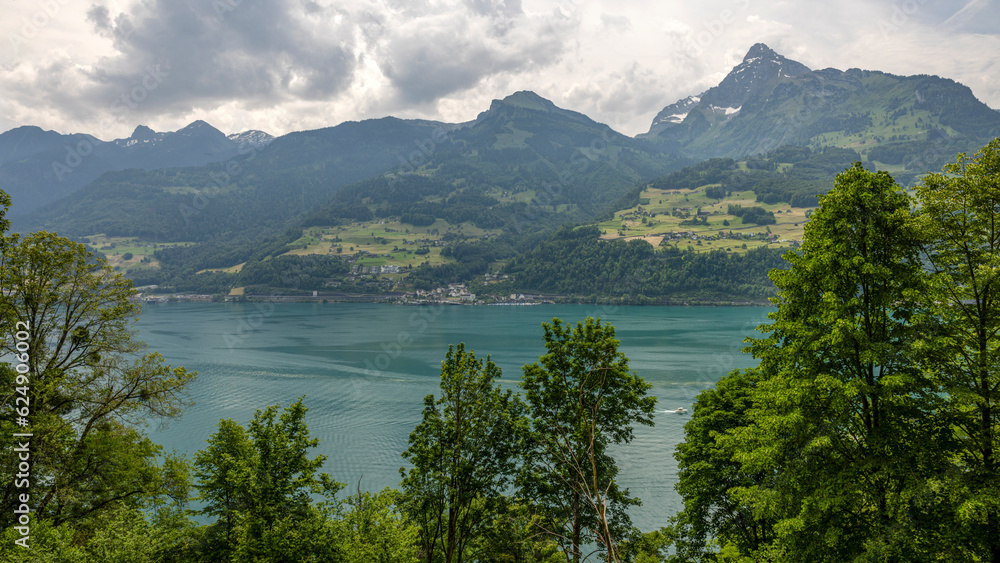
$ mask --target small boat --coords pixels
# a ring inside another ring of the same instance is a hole
[[[679,407],[673,410],[668,410],[664,411],[665,413],[684,414],[688,413],[688,410],[682,407]]]

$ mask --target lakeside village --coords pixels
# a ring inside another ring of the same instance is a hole
[[[453,283],[445,287],[441,287],[431,290],[418,290],[411,292],[390,292],[374,294],[357,294],[316,290],[299,295],[276,295],[246,294],[235,292],[225,296],[198,294],[154,294],[158,286],[153,285],[136,288],[137,292],[131,300],[146,304],[159,304],[172,302],[276,302],[297,303],[318,302],[322,303],[335,302],[390,303],[409,305],[439,304],[454,305],[525,306],[555,303],[560,296],[534,294],[484,295],[477,297],[476,293],[470,293],[465,284]],[[487,274],[485,279],[490,280],[501,277]]]

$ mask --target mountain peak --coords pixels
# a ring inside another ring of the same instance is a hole
[[[779,76],[793,76],[810,72],[809,68],[799,62],[789,59],[778,53],[763,43],[757,43],[750,48],[740,65],[734,67],[730,74],[738,73],[743,69],[750,67],[764,67],[768,69],[768,75],[776,71]]]
[[[775,60],[784,58],[769,47],[763,43],[758,43],[753,45],[747,53],[743,60],[744,63],[750,62],[757,59],[770,59]]]
[[[774,82],[783,78],[801,75],[811,72],[809,68],[799,62],[788,59],[762,43],[757,43],[750,48],[742,63],[733,68],[723,81],[717,86],[704,93],[702,97],[706,103],[719,107],[739,108],[758,93],[770,91]]]
[[[489,117],[503,115],[508,117],[524,109],[542,112],[551,113],[563,111],[550,101],[531,91],[519,91],[509,95],[502,99],[494,99],[487,111],[480,113],[472,124],[476,124]]]
[[[129,139],[141,141],[151,140],[156,137],[156,132],[147,126],[143,125],[138,125],[134,130]]]
[[[221,132],[210,124],[202,120],[196,120],[176,132],[179,133],[185,133],[189,134],[193,133],[204,134],[210,134],[220,136],[226,136]]]
[[[534,92],[525,90],[516,92],[499,101],[505,105],[543,111],[551,111],[557,109],[555,105],[549,100],[542,97]]]
[[[229,134],[227,138],[238,145],[241,149],[246,147],[257,148],[263,148],[273,141],[275,137],[263,131],[257,130],[250,130],[239,133]]]
[[[785,58],[763,43],[756,43],[749,50],[741,63],[733,68],[720,84],[696,96],[690,96],[666,107],[657,114],[652,123],[648,134],[655,134],[683,123],[692,112],[705,118],[707,124],[736,117],[745,103],[769,92],[774,88],[775,83],[788,77],[798,76],[811,72],[809,68],[798,62]]]
[[[186,126],[182,129],[191,129],[206,128],[210,128],[215,129],[211,125],[206,122],[202,120],[196,120]]]

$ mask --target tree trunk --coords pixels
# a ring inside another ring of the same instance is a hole
[[[573,521],[572,541],[573,557],[573,563],[580,563],[581,522],[580,503],[580,496],[578,492],[574,490],[572,503]]]

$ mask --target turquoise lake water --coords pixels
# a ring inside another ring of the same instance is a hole
[[[272,404],[287,405],[305,394],[310,433],[322,441],[315,452],[328,456],[324,470],[336,480],[372,490],[397,485],[409,434],[420,419],[424,396],[438,393],[440,366],[449,345],[463,342],[479,356],[490,354],[503,371],[503,385],[515,388],[524,364],[535,362],[544,351],[541,323],[556,317],[571,323],[592,315],[612,324],[633,369],[651,383],[658,411],[683,407],[690,410],[695,396],[732,369],[751,366],[756,361],[741,352],[742,340],[767,320],[768,308],[720,307],[614,307],[581,305],[512,307],[470,306],[404,306],[369,304],[215,304],[181,303],[145,306],[139,326],[139,337],[171,364],[200,372],[190,391],[196,404],[166,428],[152,430],[153,439],[169,449],[190,454],[202,448],[222,417],[246,424],[257,410]],[[621,469],[619,481],[644,503],[630,512],[634,523],[646,532],[657,528],[680,509],[680,499],[673,488],[677,476],[673,449],[683,437],[683,425],[691,416],[657,412],[653,428],[638,426],[634,441],[613,451]]]

